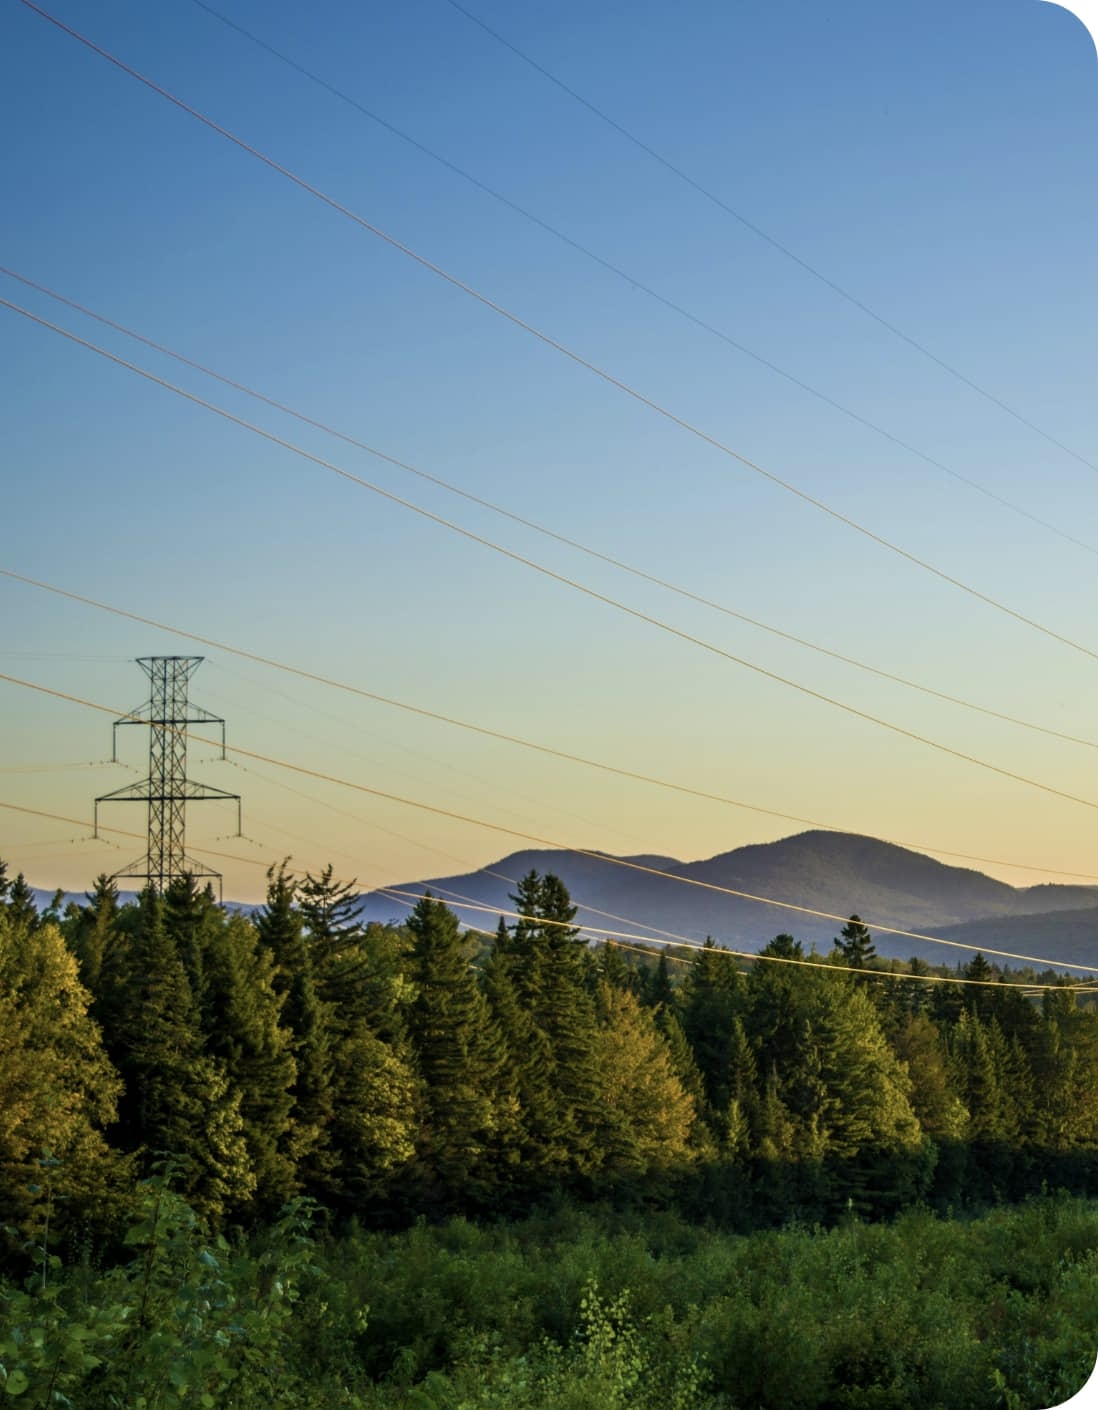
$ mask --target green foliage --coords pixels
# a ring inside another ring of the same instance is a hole
[[[851,916],[835,943],[844,963],[851,968],[867,968],[876,956],[876,951],[868,928],[856,914]]]
[[[45,1206],[51,1203],[54,1229],[70,1227],[87,1217],[109,1218],[117,1207],[117,1191],[126,1173],[126,1161],[106,1143],[105,1130],[114,1119],[121,1085],[103,1049],[99,1028],[89,1015],[90,996],[78,980],[77,966],[56,925],[48,921],[32,928],[0,907],[0,1205],[7,1219],[27,1226],[46,1219]],[[41,1163],[43,1148],[48,1151],[46,1174]]]
[[[0,1299],[0,1384],[16,1406],[70,1410],[180,1410],[185,1407],[321,1406],[313,1381],[291,1365],[295,1318],[317,1319],[299,1303],[317,1288],[314,1246],[308,1236],[309,1208],[301,1203],[290,1205],[272,1228],[260,1253],[234,1248],[224,1238],[208,1239],[195,1215],[170,1189],[164,1177],[153,1177],[141,1186],[139,1216],[124,1238],[133,1260],[100,1276],[83,1267],[62,1281],[59,1259],[49,1259],[50,1279],[36,1270],[22,1289],[4,1285]]]
[[[437,1197],[474,1178],[482,1166],[496,1123],[496,1109],[492,1094],[495,1074],[501,1059],[490,1024],[487,1004],[479,989],[460,936],[456,917],[445,905],[427,895],[418,902],[407,924],[413,940],[409,969],[415,993],[407,1016],[408,1034],[416,1068],[422,1080],[420,1125],[417,1135],[418,1176]]]
[[[269,1229],[245,1242],[213,1236],[159,1176],[144,1183],[121,1265],[101,1272],[85,1261],[68,1268],[37,1245],[24,1284],[0,1283],[0,1389],[16,1407],[85,1410],[261,1410],[282,1406],[311,1410],[613,1410],[938,1410],[1024,1410],[1061,1401],[1079,1389],[1093,1365],[1098,1321],[1098,1209],[1093,1203],[1049,1197],[965,1223],[910,1211],[888,1225],[850,1220],[829,1231],[790,1227],[737,1238],[691,1224],[669,1213],[629,1216],[563,1204],[519,1223],[480,1227],[462,1219],[392,1235],[349,1230],[342,1238],[313,1242],[308,1205],[290,1205]]]

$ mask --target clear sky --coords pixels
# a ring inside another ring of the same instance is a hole
[[[354,108],[190,0],[51,0],[54,15],[360,216],[697,429],[896,546],[1065,638],[1059,642],[885,548],[579,366],[143,87],[16,0],[0,9],[1,265],[470,493],[733,610],[889,673],[1085,741],[1075,744],[965,709],[818,654],[551,540],[206,378],[4,275],[0,295],[448,520],[741,659],[909,732],[904,736],[751,670],[469,541],[0,308],[0,568],[431,711],[808,821],[1000,863],[982,868],[1016,884],[1057,879],[1043,868],[1097,879],[1098,427],[1094,383],[1098,290],[1098,57],[1076,18],[1039,0],[694,2],[468,0],[476,16],[691,179],[679,177],[444,0],[384,5],[218,0],[222,14],[359,104]],[[564,845],[697,858],[802,830],[805,824],[626,780],[421,719],[5,578],[0,578],[0,671],[123,712],[146,694],[136,656],[202,652],[192,698],[226,719],[231,745]],[[528,842],[247,758],[223,764],[192,743],[191,775],[244,796],[244,841],[227,805],[191,807],[187,842],[224,872],[226,897],[258,899],[272,858],[377,884],[474,868]],[[120,732],[121,765],[110,766],[110,716],[0,681],[0,801],[85,820],[95,797],[142,775],[142,734]],[[0,855],[37,885],[82,889],[142,852],[142,841],[0,808]],[[807,264],[1011,409],[1013,416],[843,298]],[[1073,802],[927,747],[913,733],[1083,800]],[[141,833],[138,805],[102,817]]]

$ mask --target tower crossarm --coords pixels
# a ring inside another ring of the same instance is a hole
[[[220,874],[198,866],[186,855],[184,844],[186,802],[218,800],[237,802],[237,836],[241,835],[241,795],[189,779],[186,773],[187,725],[220,726],[221,759],[226,757],[224,719],[188,701],[188,682],[202,657],[167,656],[139,658],[138,662],[151,681],[148,702],[114,722],[113,739],[116,743],[119,725],[142,724],[149,730],[149,773],[141,782],[128,784],[95,798],[95,829],[98,836],[98,807],[105,802],[144,802],[148,810],[148,849],[145,857],[119,876],[141,876],[162,892],[172,879],[188,871],[191,875],[216,876]]]

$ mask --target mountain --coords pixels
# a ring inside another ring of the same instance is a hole
[[[782,931],[827,950],[843,923],[743,897],[733,897],[708,888],[720,887],[845,918],[855,912],[871,924],[945,935],[948,928],[980,921],[981,943],[1067,961],[1082,953],[1098,969],[1098,926],[1089,942],[1084,915],[1098,904],[1098,887],[1050,885],[1017,889],[973,869],[951,866],[901,846],[855,834],[811,830],[773,843],[744,847],[690,864],[666,857],[611,857],[552,850],[519,851],[478,872],[406,883],[395,889],[419,895],[426,889],[453,905],[466,924],[492,931],[500,912],[513,908],[508,896],[518,879],[531,869],[558,874],[572,893],[581,923],[606,926],[656,941],[677,937],[698,941],[709,935],[729,947],[755,951]],[[916,954],[935,963],[951,963],[964,952],[878,933],[874,940],[879,954],[904,958]],[[409,908],[376,891],[363,898],[364,915],[379,920],[403,918]],[[1072,916],[1071,954],[1057,940],[1057,916]],[[994,944],[1005,920],[1010,922],[1011,943]],[[461,901],[484,905],[487,911],[461,910]],[[648,868],[672,874],[657,877]]]
[[[934,934],[983,949],[988,958],[994,958],[991,952],[996,949],[1046,958],[1053,968],[1066,964],[1093,966],[1098,973],[1098,907],[1092,906],[1086,908],[980,919],[936,930]],[[1023,967],[1023,961],[1010,961],[1016,967]]]

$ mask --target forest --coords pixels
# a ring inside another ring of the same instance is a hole
[[[554,875],[527,874],[494,935],[463,930],[444,902],[426,895],[402,924],[360,923],[352,884],[291,871],[287,862],[269,871],[266,904],[249,914],[222,907],[190,877],[126,903],[103,875],[82,903],[37,908],[25,879],[0,871],[0,1247],[0,1384],[15,1404],[89,1406],[670,1406],[1042,1406],[1067,1397],[1087,1379],[1098,1347],[1098,1218],[1088,1199],[1098,1170],[1098,1011],[1086,987],[1048,974],[1002,971],[977,954],[956,969],[877,959],[869,930],[853,915],[824,955],[780,934],[751,962],[705,947],[644,952],[583,939],[567,889]]]

